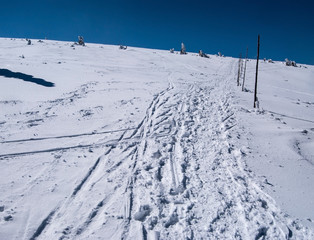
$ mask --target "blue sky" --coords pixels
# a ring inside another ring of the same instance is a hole
[[[121,44],[140,47],[163,49],[174,48],[179,51],[181,42],[185,43],[187,51],[196,52],[201,49],[207,53],[214,54],[220,51],[225,55],[237,57],[241,51],[245,55],[246,45],[249,49],[249,58],[256,58],[257,35],[261,34],[261,58],[271,58],[275,60],[283,60],[287,58],[300,63],[314,64],[314,1],[290,0],[237,1],[223,0],[212,1],[200,0],[181,1],[149,0],[75,0],[23,0],[1,0],[0,27],[0,37],[33,38],[45,38],[59,40],[77,41],[78,34],[84,36],[86,42],[110,44]]]

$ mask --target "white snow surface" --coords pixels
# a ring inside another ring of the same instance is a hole
[[[31,46],[23,39],[2,39],[0,41],[0,68],[29,75],[54,83],[54,87],[47,87],[17,78],[0,77],[0,239],[314,239],[314,66],[305,65],[298,67],[287,67],[281,62],[260,62],[258,86],[259,109],[253,109],[253,98],[256,60],[248,60],[247,65],[245,93],[237,85],[238,59],[210,55],[209,59],[190,53],[183,55],[167,51],[135,48],[120,50],[118,46],[87,44],[85,48],[69,42],[32,40]]]

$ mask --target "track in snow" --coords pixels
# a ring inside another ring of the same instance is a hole
[[[169,77],[169,87],[156,95],[149,106],[143,119],[130,135],[124,132],[116,144],[112,146],[96,161],[68,199],[58,205],[43,221],[34,234],[34,238],[46,239],[52,236],[56,239],[84,239],[102,237],[113,239],[197,239],[205,238],[212,239],[218,238],[231,239],[277,239],[302,238],[308,233],[286,217],[277,207],[273,199],[265,193],[254,181],[254,176],[247,169],[242,159],[244,152],[235,144],[237,122],[236,115],[232,109],[232,95],[225,82],[233,81],[236,63],[234,63],[224,75],[205,83],[194,82],[183,86],[172,82],[171,73]],[[197,69],[188,67],[192,72]]]
[[[191,65],[182,57],[178,63],[173,61],[171,57],[160,53],[164,67],[160,69],[168,74],[168,87],[154,95],[141,121],[129,128],[114,126],[117,130],[93,132],[52,137],[24,138],[0,142],[6,152],[1,153],[0,157],[4,162],[13,157],[25,157],[57,152],[55,157],[61,156],[64,151],[77,150],[93,147],[102,149],[102,154],[98,157],[92,158],[89,168],[79,176],[67,195],[60,197],[61,200],[52,206],[48,206],[46,215],[41,217],[36,226],[28,222],[23,235],[35,239],[201,239],[308,239],[312,234],[281,212],[272,198],[264,192],[252,172],[248,170],[244,160],[246,146],[238,146],[236,139],[241,137],[241,131],[238,127],[236,110],[233,105],[233,87],[235,82],[237,60],[221,62],[215,70],[207,71],[204,66]],[[72,102],[91,94],[96,90],[90,89],[95,83],[91,83],[61,98],[49,102],[44,114],[46,119],[34,111],[28,114],[34,115],[35,120],[26,118],[25,124],[45,121],[57,113],[60,106],[71,106]],[[26,187],[32,188],[46,177],[47,169],[43,168],[42,173]],[[49,168],[49,174],[55,170],[54,165],[59,164],[58,158]],[[16,152],[22,146],[28,150]],[[200,57],[194,61],[203,61]]]

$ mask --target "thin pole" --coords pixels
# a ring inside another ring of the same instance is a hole
[[[258,35],[258,40],[257,55],[256,70],[255,86],[254,102],[254,108],[256,108],[257,96],[257,87],[258,71],[259,56],[260,40],[260,35]]]
[[[248,54],[248,46],[246,52],[245,64],[244,71],[243,82],[242,86],[242,90],[243,92],[245,88],[244,87],[245,81],[246,69]]]
[[[238,87],[240,84],[239,79],[240,81],[240,73],[241,75],[240,70],[241,66],[240,68],[241,63],[242,53],[240,53],[239,61],[238,70],[237,85]]]
[[[243,72],[243,68],[244,62],[243,64],[243,60],[241,57],[241,62],[240,66],[241,64],[240,75],[240,80]]]

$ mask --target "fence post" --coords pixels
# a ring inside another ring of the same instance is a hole
[[[257,96],[257,87],[258,71],[259,56],[260,40],[260,35],[258,35],[258,40],[257,55],[256,70],[255,85],[254,101],[254,108],[256,108]]]
[[[240,53],[239,61],[238,68],[238,73],[237,82],[237,86],[241,85],[240,84],[240,73],[241,75],[240,71],[241,67],[241,63],[242,53]]]
[[[245,62],[244,71],[243,82],[242,87],[242,91],[244,91],[245,87],[244,88],[245,81],[246,67],[248,55],[248,48],[247,46],[246,55]]]

